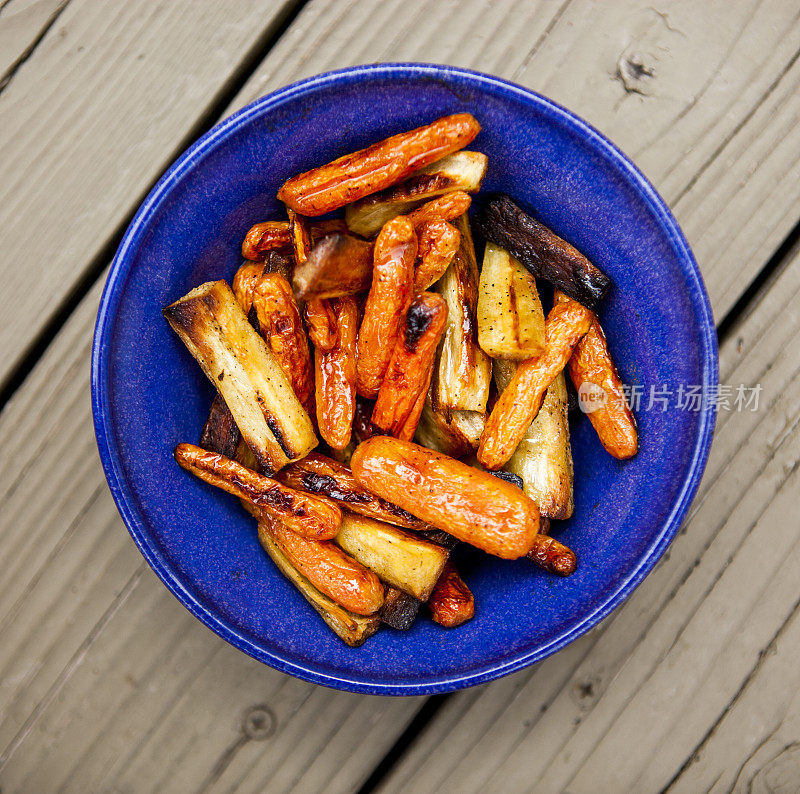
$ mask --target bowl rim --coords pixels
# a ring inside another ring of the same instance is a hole
[[[365,78],[392,79],[434,78],[441,81],[463,79],[529,104],[567,125],[591,148],[608,158],[625,176],[627,183],[654,214],[683,263],[693,309],[700,320],[700,342],[704,388],[718,385],[718,356],[715,324],[702,276],[686,239],[664,201],[639,169],[609,140],[581,118],[551,100],[523,86],[477,71],[445,65],[421,63],[381,63],[348,67],[303,79],[255,100],[210,129],[172,163],[147,196],[133,218],[114,257],[101,298],[93,338],[91,366],[92,411],[98,450],[110,491],[127,528],[146,561],[176,598],[194,615],[226,641],[260,661],[303,680],[353,692],[382,695],[426,695],[444,693],[484,683],[522,669],[555,653],[592,628],[624,601],[654,567],[678,531],[700,483],[709,454],[716,418],[716,406],[703,407],[691,462],[680,491],[670,513],[648,550],[624,581],[593,612],[543,646],[506,659],[491,662],[481,670],[437,678],[423,683],[377,681],[332,673],[293,661],[262,648],[203,606],[183,584],[151,540],[129,488],[115,444],[107,388],[109,365],[107,338],[111,335],[122,290],[131,268],[130,254],[135,250],[149,222],[175,183],[191,170],[198,161],[253,118],[280,105],[327,86],[356,83]]]

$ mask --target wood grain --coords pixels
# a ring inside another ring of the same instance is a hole
[[[259,46],[273,21],[282,17],[294,0],[273,0],[266,6],[257,0],[241,0],[232,14],[225,4],[208,0],[136,0],[124,3],[72,0],[0,94],[0,151],[0,225],[3,229],[3,243],[0,342],[0,384],[4,381],[52,315],[85,274],[169,162],[184,148],[183,142],[218,95],[223,93],[252,49]],[[0,14],[0,37],[11,38],[16,18],[13,5]],[[27,16],[35,16],[27,31],[55,12],[50,6],[32,5]]]

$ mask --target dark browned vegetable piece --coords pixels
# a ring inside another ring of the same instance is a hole
[[[378,613],[383,623],[397,630],[408,630],[415,620],[419,610],[421,602],[412,596],[394,587],[387,586],[384,598],[384,605]]]
[[[463,580],[454,564],[448,561],[427,602],[433,621],[447,628],[455,628],[474,617],[475,609],[475,603],[473,595],[469,588]]]
[[[577,565],[577,559],[574,551],[558,541],[540,532],[536,537],[533,548],[526,556],[544,570],[561,576],[569,576],[575,572]]]
[[[594,265],[574,247],[526,213],[505,194],[494,194],[486,203],[475,218],[474,227],[486,239],[508,250],[535,276],[549,281],[569,296],[589,308],[593,307],[604,295],[612,284],[611,279]]]
[[[510,472],[499,470],[501,471],[488,471],[487,473],[491,474],[496,477],[512,484],[521,489],[523,489],[524,485],[523,479],[519,476]]]
[[[371,283],[373,263],[373,244],[360,238],[347,234],[334,233],[326,236],[314,245],[305,261],[297,266],[294,272],[293,282],[296,298],[301,299],[341,297],[367,291]]]
[[[241,435],[237,425],[227,405],[221,396],[217,394],[212,403],[209,414],[201,435],[199,444],[203,449],[223,455],[229,458],[235,458]]]

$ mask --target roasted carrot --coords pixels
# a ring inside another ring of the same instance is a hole
[[[247,232],[242,245],[242,256],[247,259],[262,262],[270,251],[289,248],[292,244],[291,234],[288,221],[268,221],[256,224]]]
[[[443,220],[424,221],[417,229],[418,243],[418,249],[415,274],[415,291],[421,291],[427,289],[439,279],[447,269],[459,248],[461,236],[458,230],[448,222]]]
[[[441,220],[450,221],[462,216],[469,209],[472,199],[468,193],[461,191],[454,191],[425,203],[408,214],[407,217],[416,228],[429,221],[437,221]]]
[[[575,553],[568,547],[551,537],[540,533],[535,539],[533,548],[526,556],[543,569],[561,576],[570,576],[577,568],[577,559]]]
[[[447,628],[454,628],[471,619],[475,612],[475,601],[472,593],[461,577],[455,565],[449,559],[427,602],[433,621]]]

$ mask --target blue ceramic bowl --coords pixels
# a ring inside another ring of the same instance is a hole
[[[709,450],[715,417],[712,407],[693,412],[676,407],[680,385],[713,386],[717,381],[716,337],[708,300],[693,256],[673,217],[649,183],[617,149],[583,121],[541,96],[490,76],[441,66],[379,65],[352,68],[303,81],[257,101],[211,130],[171,166],[140,208],[116,255],[102,300],[94,338],[92,392],[98,446],[111,491],[135,541],[156,573],[190,611],[232,644],[273,667],[313,682],[364,693],[415,694],[443,692],[488,681],[543,659],[588,630],[624,600],[656,563],[677,531],[699,483]],[[275,191],[287,177],[392,134],[461,110],[472,112],[484,127],[472,146],[490,156],[485,191],[506,191],[609,274],[616,283],[599,312],[623,378],[646,395],[638,415],[642,450],[632,461],[620,463],[605,453],[585,416],[573,428],[576,512],[557,535],[579,555],[579,571],[567,580],[547,575],[525,560],[508,562],[468,552],[462,564],[476,599],[476,618],[458,629],[448,631],[422,618],[405,634],[385,628],[358,650],[344,646],[280,574],[258,545],[253,523],[234,499],[185,473],[173,461],[172,450],[179,441],[196,441],[212,397],[211,386],[161,315],[161,308],[208,279],[231,278],[240,263],[240,241],[253,222],[283,216]],[[650,387],[666,388],[673,395],[664,411],[661,402],[646,411]]]

